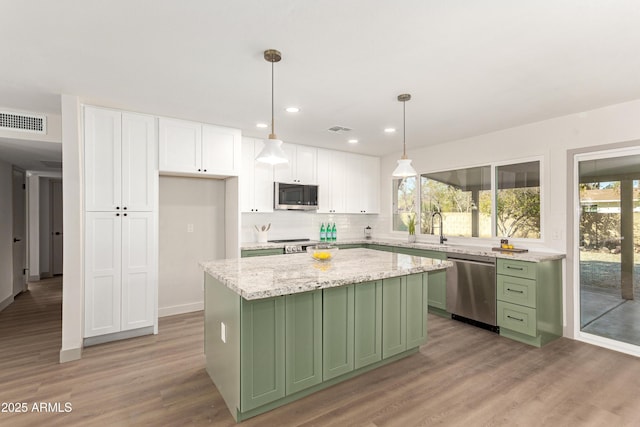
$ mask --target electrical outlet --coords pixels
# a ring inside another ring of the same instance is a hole
[[[221,339],[223,343],[226,343],[226,326],[224,322],[221,322]]]
[[[194,225],[192,224],[187,224],[187,232],[189,233],[193,233],[194,231]]]
[[[562,238],[562,231],[558,229],[554,229],[552,233],[552,240],[561,240]]]

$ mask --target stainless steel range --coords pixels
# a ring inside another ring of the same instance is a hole
[[[306,252],[306,247],[316,245],[318,242],[307,239],[283,239],[281,240],[269,240],[269,242],[274,243],[285,243],[284,250],[286,254],[292,254]]]

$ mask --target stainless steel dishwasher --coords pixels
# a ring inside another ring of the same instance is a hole
[[[446,304],[448,312],[452,313],[452,317],[459,320],[475,322],[481,322],[476,326],[484,326],[497,332],[496,305],[496,284],[495,261],[494,257],[472,255],[453,253],[448,253],[447,260],[453,262],[454,266],[447,270]]]

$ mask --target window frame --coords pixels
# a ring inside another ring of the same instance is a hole
[[[516,165],[522,163],[539,162],[540,186],[540,238],[523,238],[509,237],[510,241],[521,243],[531,243],[533,244],[545,242],[546,218],[546,180],[544,155],[536,155],[526,157],[464,165],[420,172],[417,172],[416,179],[416,188],[417,196],[415,204],[415,212],[418,218],[421,218],[422,194],[422,183],[420,178],[425,174],[439,173],[448,171],[482,167],[491,167],[491,237],[469,237],[449,236],[445,235],[450,241],[462,243],[471,241],[475,243],[491,241],[502,238],[497,233],[496,209],[497,203],[497,167],[508,165]],[[393,192],[394,185],[393,181],[399,178],[392,177],[391,184],[391,189],[392,197],[390,209],[391,213],[391,219],[389,227],[392,235],[399,236],[406,235],[406,232],[393,230],[393,211],[395,203],[393,198],[397,196]],[[423,234],[420,227],[416,227],[416,237],[431,236],[431,234]]]

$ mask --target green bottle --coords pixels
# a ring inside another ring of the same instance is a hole
[[[321,223],[320,232],[320,241],[325,242],[326,240],[326,231],[324,223]],[[327,223],[327,227],[328,229],[328,225]]]
[[[336,224],[334,221],[331,231],[332,234],[331,239],[332,241],[336,241],[337,239],[337,233]]]

